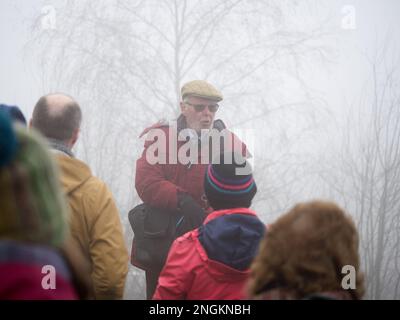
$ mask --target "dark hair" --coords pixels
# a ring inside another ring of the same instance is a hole
[[[62,141],[67,141],[72,137],[74,130],[80,127],[82,116],[80,106],[71,97],[71,101],[67,103],[62,107],[61,111],[56,113],[50,112],[51,107],[46,96],[42,96],[35,105],[32,117],[32,126],[42,133],[45,137]]]

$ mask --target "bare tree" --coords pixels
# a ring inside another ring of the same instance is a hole
[[[315,117],[310,91],[302,80],[301,70],[312,58],[325,59],[328,50],[323,40],[330,35],[320,15],[309,12],[309,2],[302,6],[292,1],[230,0],[204,1],[176,0],[150,0],[78,1],[70,0],[57,9],[57,27],[53,30],[42,30],[38,23],[33,33],[32,46],[41,48],[39,57],[43,70],[43,91],[66,91],[75,96],[84,108],[84,125],[77,153],[92,166],[95,172],[109,184],[117,199],[125,226],[129,229],[125,212],[139,200],[133,188],[135,159],[140,155],[142,144],[137,138],[142,129],[163,117],[170,118],[179,114],[180,87],[184,81],[197,78],[210,80],[223,91],[228,111],[221,113],[234,128],[251,127],[263,134],[256,147],[262,149],[271,141],[276,140],[275,132],[266,140],[265,124],[274,116],[284,118],[294,112],[300,132],[306,130]],[[270,164],[285,159],[290,168],[280,166],[272,177],[264,166],[260,166],[259,180],[269,190],[268,199],[276,197],[275,208],[277,212],[288,205],[286,193],[298,167],[297,156],[283,144],[260,158]],[[304,94],[300,97],[293,97],[283,92],[285,86],[300,88]],[[310,15],[309,23],[294,23],[298,9]],[[295,134],[287,134],[288,127],[282,126],[279,134],[291,140]],[[127,244],[132,236],[127,232]]]
[[[382,50],[370,61],[371,69],[371,78],[356,110],[357,117],[349,116],[347,126],[344,131],[342,151],[337,154],[337,165],[328,170],[324,170],[323,178],[335,191],[338,198],[345,203],[349,211],[355,215],[361,238],[361,251],[362,261],[366,274],[367,297],[371,299],[393,298],[397,300],[400,296],[399,286],[400,282],[399,262],[400,226],[399,222],[400,216],[400,93],[399,81],[400,76],[396,67],[400,61],[390,61],[387,56],[387,52],[384,46]],[[335,170],[336,174],[328,176]]]

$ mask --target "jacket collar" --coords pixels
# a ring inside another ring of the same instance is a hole
[[[242,214],[247,215],[256,216],[256,212],[248,208],[234,208],[232,209],[226,209],[214,211],[207,216],[203,224],[206,224],[212,220],[217,218],[221,216],[233,214]]]
[[[58,140],[49,138],[47,139],[50,146],[53,150],[60,152],[72,158],[74,157],[74,155],[71,150],[71,149],[67,147],[64,143]]]

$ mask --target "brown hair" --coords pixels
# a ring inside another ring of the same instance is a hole
[[[251,267],[251,276],[248,287],[250,296],[254,298],[261,294],[274,289],[283,289],[290,293],[297,300],[311,294],[344,290],[341,285],[343,277],[342,270],[343,266],[350,265],[356,269],[356,289],[346,290],[354,299],[361,299],[364,293],[364,278],[359,269],[358,241],[358,232],[351,218],[347,215],[334,203],[317,201],[297,205],[271,225],[260,245],[260,250]]]

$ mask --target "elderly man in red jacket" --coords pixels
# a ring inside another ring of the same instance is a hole
[[[194,229],[201,225],[206,216],[211,210],[204,194],[204,174],[210,159],[212,159],[215,151],[219,154],[223,149],[238,150],[245,156],[247,152],[246,147],[232,133],[225,129],[224,123],[220,120],[213,120],[219,107],[218,103],[223,99],[222,94],[213,86],[204,80],[195,80],[185,84],[181,89],[182,99],[180,104],[181,114],[176,121],[168,123],[158,123],[144,130],[141,136],[147,135],[142,156],[137,160],[135,186],[139,195],[145,204],[157,208],[162,208],[169,211],[182,211],[186,225],[182,228],[184,232]],[[146,284],[147,298],[150,299],[153,295],[162,265],[155,265],[154,268],[146,268]],[[220,133],[225,138],[223,146],[210,139],[209,132]],[[132,263],[138,267],[133,251],[132,256]],[[191,154],[188,159],[186,150]]]

